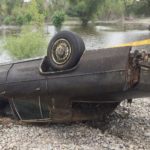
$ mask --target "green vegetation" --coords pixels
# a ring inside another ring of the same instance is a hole
[[[39,12],[38,5],[36,1],[37,0],[32,0],[29,5],[27,5],[23,11],[24,16],[27,22],[30,23],[35,24],[33,23],[38,24],[39,24],[39,25],[43,23],[44,23],[44,15]]]
[[[127,4],[127,8],[128,14],[133,14],[137,16],[150,16],[150,0],[142,0],[138,1],[134,1],[128,5]]]
[[[43,33],[40,29],[38,29],[31,27],[24,27],[21,32],[18,36],[11,36],[6,39],[6,45],[5,43],[4,48],[8,50],[8,52],[13,58],[17,59],[21,59],[33,57],[36,57],[44,54],[46,49],[47,42],[46,38]]]
[[[8,25],[9,24],[21,25],[28,24],[35,24],[33,23],[39,24],[44,23],[44,14],[40,13],[39,7],[39,3],[37,3],[42,1],[38,0],[33,0],[29,3],[28,4],[24,4],[21,0],[5,0],[7,1],[2,0],[2,2],[0,4],[0,9],[5,13],[2,13],[1,18],[3,23]]]
[[[62,24],[65,20],[65,13],[61,11],[56,11],[52,17],[52,21],[53,25],[57,28],[61,28]]]
[[[10,25],[13,21],[13,17],[12,16],[8,16],[4,18],[3,23],[6,25]]]
[[[140,16],[145,17],[150,16],[150,0],[91,0],[48,0],[50,1],[44,0],[32,0],[26,4],[23,0],[0,0],[0,24],[12,25],[16,25],[23,26],[21,32],[17,35],[6,38],[6,43],[4,46],[12,56],[16,59],[30,58],[31,57],[39,56],[45,53],[47,42],[46,38],[43,31],[45,22],[51,22],[58,30],[62,25],[65,20],[66,16],[79,18],[84,26],[85,27],[89,21],[98,20],[110,20],[123,18],[121,19],[127,19],[131,16],[140,17]]]
[[[120,0],[105,0],[102,5],[100,5],[97,15],[98,15],[98,18],[105,20],[109,20],[113,19],[122,18],[124,14],[125,9],[124,6],[124,2]]]
[[[21,32],[16,36],[10,36],[6,38],[6,42],[4,46],[4,47],[13,58],[17,59],[21,59],[39,56],[44,54],[47,45],[47,41],[43,31],[44,27],[43,28],[44,22],[44,15],[40,13],[39,8],[39,6],[37,2],[42,2],[42,0],[33,0],[29,3],[24,5],[20,3],[22,1],[18,0],[12,0],[12,1],[17,4],[15,5],[11,8],[10,9],[11,0],[6,0],[7,3],[5,4],[9,4],[7,10],[7,14],[10,14],[4,18],[3,21],[4,23],[8,25],[10,24],[25,25],[24,27],[23,25]]]
[[[91,0],[93,1],[89,0],[69,0],[70,6],[69,11],[68,9],[68,14],[71,16],[79,17],[82,22],[83,23],[81,24],[86,26],[88,22],[88,21],[92,20],[98,9],[98,8],[103,1],[101,0]],[[72,7],[73,6],[75,7]]]
[[[17,25],[36,24],[40,24],[45,22],[51,22],[56,26],[61,26],[63,22],[65,13],[70,17],[78,17],[81,21],[83,25],[87,25],[88,22],[95,19],[97,20],[102,19],[108,20],[110,19],[127,18],[131,16],[139,17],[142,16],[150,16],[150,0],[48,0],[31,0],[30,2],[26,3],[22,0],[0,0],[0,24],[5,24],[7,25],[12,24]]]

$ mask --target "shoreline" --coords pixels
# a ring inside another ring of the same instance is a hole
[[[126,24],[131,25],[129,24],[134,25],[132,24],[139,25],[143,25],[149,27],[150,27],[150,17],[148,18],[144,18],[136,19],[138,18],[125,20],[124,19],[112,20],[96,20],[95,22],[89,21],[89,25],[91,24],[95,25],[106,24]],[[65,25],[81,25],[81,24],[80,20],[75,18],[74,20],[67,20],[62,24]],[[14,25],[7,25],[1,24],[0,26],[0,30],[5,29],[17,29],[21,27],[22,26]],[[52,25],[52,22],[45,22],[45,26],[48,25]]]

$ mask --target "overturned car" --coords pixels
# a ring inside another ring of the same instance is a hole
[[[150,81],[149,79],[150,75],[149,54],[137,51],[138,50],[132,51],[132,47],[123,47],[103,49],[89,51],[85,51],[85,46],[83,41],[79,36],[74,33],[66,31],[63,31],[58,33],[53,37],[48,46],[47,55],[43,58],[34,59],[15,62],[0,65],[0,112],[4,115],[11,115],[23,121],[32,122],[57,122],[74,121],[87,120],[100,119],[109,114],[120,104],[120,102],[126,99],[130,101],[134,98],[145,97],[150,96]]]

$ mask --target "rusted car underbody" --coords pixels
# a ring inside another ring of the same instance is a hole
[[[85,120],[98,119],[102,117],[106,114],[110,114],[122,100],[131,100],[134,98],[146,97],[150,96],[150,81],[149,79],[150,75],[149,54],[137,51],[132,52],[132,47],[124,47],[120,48],[112,48],[89,51],[85,51],[78,63],[70,69],[62,71],[53,71],[50,66],[47,65],[47,57],[43,58],[35,59],[0,65],[0,111],[7,114],[6,106],[10,106],[12,114],[21,120],[31,122],[59,122],[70,121]]]

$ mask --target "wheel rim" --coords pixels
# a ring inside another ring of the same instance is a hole
[[[69,59],[71,55],[71,46],[69,42],[65,39],[60,39],[58,40],[54,43],[54,44],[52,48],[52,59],[56,64],[61,65],[65,64]]]

